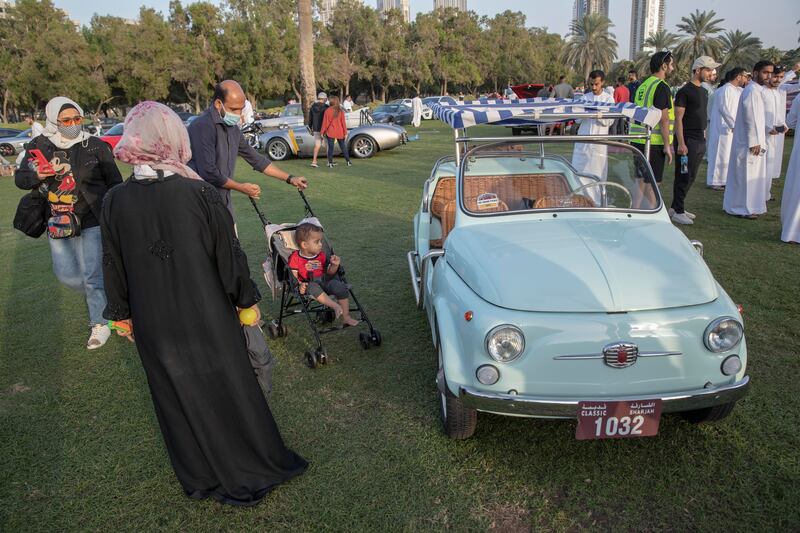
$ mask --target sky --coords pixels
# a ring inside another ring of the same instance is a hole
[[[696,10],[716,10],[718,17],[726,19],[722,26],[726,29],[738,29],[751,32],[762,40],[765,47],[774,46],[780,49],[791,49],[797,47],[800,28],[796,23],[800,18],[800,0],[666,0],[665,29],[678,33],[675,27],[682,17]],[[572,14],[573,0],[467,0],[467,7],[481,15],[491,16],[503,10],[521,11],[527,16],[527,26],[547,27],[552,32],[563,34],[568,32]],[[166,14],[168,10],[169,0],[127,0],[123,2],[110,2],[106,0],[53,0],[56,6],[67,11],[72,19],[87,25],[93,14],[112,15],[128,18],[136,18],[140,4],[152,7]],[[609,17],[614,25],[613,31],[619,45],[618,55],[620,59],[627,59],[629,45],[631,0],[609,0]],[[409,0],[413,18],[417,12],[432,10],[433,0]],[[369,5],[375,6],[376,0],[363,0]],[[183,0],[184,5],[192,0]]]

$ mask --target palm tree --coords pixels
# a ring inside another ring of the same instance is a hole
[[[679,36],[671,32],[661,29],[647,37],[643,43],[643,48],[655,51],[672,50],[678,42],[680,38]]]
[[[311,105],[315,99],[316,86],[314,66],[314,41],[312,21],[312,4],[311,0],[297,0],[298,19],[299,31],[299,51],[300,71],[302,87],[302,105],[306,119]]]
[[[690,62],[702,55],[708,55],[715,59],[721,57],[722,45],[719,39],[714,36],[724,29],[718,25],[725,21],[721,18],[717,18],[714,10],[701,12],[697,10],[688,17],[681,17],[682,24],[677,24],[677,28],[683,32],[685,36],[676,49],[676,55],[680,61]]]
[[[760,59],[770,61],[775,64],[779,64],[785,53],[774,46],[761,50],[760,55]]]
[[[592,13],[573,23],[571,27],[571,34],[564,50],[564,61],[570,65],[578,72],[582,72],[584,81],[593,69],[598,68],[608,71],[616,57],[617,44],[614,34],[609,31],[613,25],[609,19],[600,13]]]
[[[741,67],[749,70],[752,65],[758,60],[762,45],[761,39],[751,36],[751,32],[743,32],[737,29],[733,31],[727,31],[720,39],[724,59],[721,73],[726,72],[732,68]]]

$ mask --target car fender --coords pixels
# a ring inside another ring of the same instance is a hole
[[[259,138],[261,146],[265,152],[267,145],[273,138],[279,138],[285,141],[289,146],[290,150],[293,155],[297,155],[298,151],[298,147],[292,129],[287,130],[277,130],[266,132],[260,135]]]

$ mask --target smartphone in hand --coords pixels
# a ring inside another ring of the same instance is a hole
[[[33,157],[28,160],[34,162],[35,162],[38,172],[45,175],[56,174],[55,170],[49,161],[39,149],[30,149],[26,152]]]
[[[784,133],[786,130],[787,129],[785,125],[781,125],[779,126],[774,126],[775,131],[776,131],[779,133]]]

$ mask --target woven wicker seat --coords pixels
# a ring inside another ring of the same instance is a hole
[[[482,194],[496,194],[500,202],[500,207],[494,211],[502,211],[528,209],[531,202],[535,205],[539,199],[547,197],[566,197],[570,190],[564,176],[560,174],[525,174],[527,175],[481,176],[468,176],[465,180],[465,196],[468,208],[477,210],[476,198]],[[431,200],[431,213],[441,221],[442,231],[442,239],[431,239],[430,245],[434,248],[441,247],[446,236],[452,229],[454,221],[454,211],[456,196],[455,177],[447,176],[439,179]],[[452,207],[452,213],[444,214]],[[486,209],[481,212],[491,212]]]

